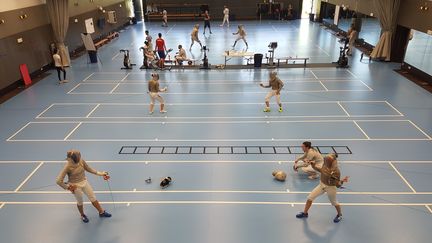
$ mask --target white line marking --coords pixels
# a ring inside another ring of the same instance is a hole
[[[87,81],[90,77],[94,75],[95,73],[94,72],[92,73],[82,80],[81,82],[83,82]]]
[[[25,125],[11,136],[5,141],[9,141],[23,130],[32,123],[30,122]]]
[[[319,79],[312,70],[309,70],[315,78],[316,80],[320,80]]]
[[[120,53],[118,53],[112,57],[112,60],[116,59],[119,54],[120,56]]]
[[[153,116],[144,116],[126,117],[120,116],[116,117],[112,116],[82,117],[41,117],[36,119],[41,120],[49,120],[53,119],[57,120],[62,119],[148,119],[152,120],[165,119],[188,119],[192,120],[199,119],[274,119],[297,118],[349,118],[345,115],[333,115],[311,116],[270,116],[260,116],[238,117],[216,117],[218,116],[213,117],[209,116],[205,117],[190,117],[172,116],[168,117],[168,116],[163,117]],[[401,117],[398,115],[354,115],[350,118],[375,118],[396,117]]]
[[[351,74],[354,78],[359,78],[357,76],[348,69],[346,69],[347,72]]]
[[[429,205],[425,205],[425,206],[432,215],[432,210],[430,206]],[[1,207],[0,206],[0,208],[1,208]]]
[[[240,91],[236,92],[182,92],[184,93],[178,92],[169,92],[164,94],[165,96],[170,95],[183,95],[181,96],[188,95],[220,95],[243,94],[266,94],[269,92],[254,91],[256,92],[246,91]],[[140,95],[147,94],[147,92],[119,92],[111,93],[112,91],[110,92],[77,92],[69,93],[67,94],[76,95]],[[322,90],[299,91],[283,91],[280,93],[317,93],[340,92],[372,92],[369,90],[355,89],[351,90],[347,89],[348,90],[328,90],[330,91]],[[117,88],[119,84],[114,88],[115,89]]]
[[[81,122],[79,123],[78,124],[65,138],[64,137],[63,141],[67,141],[70,136],[82,125],[82,122]]]
[[[169,194],[182,193],[228,193],[251,194],[310,194],[310,191],[291,191],[288,189],[285,191],[246,191],[224,190],[174,190],[170,191],[164,190],[150,190],[146,191],[142,190],[135,190],[130,191],[116,191],[118,190],[110,191],[94,191],[94,193],[99,194],[108,194],[112,193],[117,194],[142,194],[165,193]],[[432,192],[421,192],[417,193],[411,192],[352,192],[338,191],[338,194],[345,195],[432,195]],[[63,194],[68,194],[71,192],[65,191],[0,191],[0,194]]]
[[[2,209],[5,205],[5,203],[1,203],[0,205],[0,209]]]
[[[330,54],[318,45],[316,43],[315,46],[318,47],[318,49],[319,49],[325,53],[329,58],[330,56]]]
[[[358,80],[371,91],[373,91],[373,89],[364,82],[362,80]]]
[[[246,205],[304,205],[304,202],[291,202],[283,201],[285,202],[259,201],[191,201],[183,200],[181,201],[118,201],[114,202],[110,201],[104,202],[99,202],[102,204],[165,204],[223,204]],[[421,207],[428,205],[424,203],[340,203],[340,205],[345,206],[423,206]],[[29,201],[24,202],[14,201],[9,202],[5,202],[5,204],[12,205],[74,205],[77,203],[74,201],[67,202],[63,201],[53,202],[33,201],[35,202]],[[314,203],[314,205],[319,206],[331,206],[331,203]],[[85,205],[90,204],[90,202],[84,202]]]
[[[202,103],[200,103],[202,102],[198,103],[170,103],[167,105],[190,106],[199,106],[222,105],[258,105],[263,103],[261,102],[241,102],[237,103],[227,102]],[[345,103],[384,103],[387,101],[373,101],[375,100],[370,101],[366,100],[367,101],[293,101],[281,102],[284,104],[337,104],[338,102]],[[63,106],[69,105],[73,106],[74,105],[95,105],[99,104],[104,105],[120,105],[118,106],[127,105],[135,105],[139,106],[144,105],[148,105],[148,103],[104,103],[79,102],[75,103],[53,103],[53,105],[65,105]]]
[[[326,91],[329,91],[329,89],[324,85],[322,81],[319,81],[319,83],[323,86]]]
[[[72,92],[78,88],[82,83],[79,83],[68,92],[66,93],[68,94],[72,94]]]
[[[384,102],[397,112],[400,116],[404,116],[402,113],[391,104],[387,101]]]
[[[85,118],[89,118],[97,109],[100,105],[101,104],[97,104],[86,116]]]
[[[411,124],[423,134],[429,139],[432,140],[432,138],[425,132],[414,123],[410,120],[407,121]]]
[[[418,193],[416,191],[405,178],[399,171],[392,163],[393,162],[389,162],[389,164],[395,171],[406,184],[414,193]]]
[[[264,160],[266,161],[260,160],[200,160],[184,160],[186,161],[178,160],[154,160],[148,161],[150,160],[145,161],[141,160],[88,160],[85,162],[98,163],[175,163],[235,163],[267,163],[271,164],[276,163],[279,161]],[[339,161],[340,164],[388,164],[388,160],[386,161],[374,160],[370,160],[352,161],[348,160],[346,161]],[[393,164],[432,164],[432,161],[428,160],[416,161],[410,160],[405,161],[392,161]],[[20,160],[13,161],[11,160],[4,160],[0,162],[0,164],[24,164],[41,163],[36,161]],[[65,161],[55,160],[44,160],[44,164],[51,163],[55,164],[58,163],[65,163]],[[294,163],[291,161],[285,161],[284,163]]]
[[[175,24],[165,33],[167,34],[177,25]]]
[[[337,103],[340,107],[345,113],[348,117],[352,117],[351,116],[348,112],[343,106],[341,103],[341,102],[338,101]]]
[[[119,83],[116,85],[115,86],[108,94],[113,94],[113,92],[122,84],[120,83]],[[85,93],[84,91],[83,93]]]
[[[348,138],[344,139],[324,138],[312,138],[309,137],[305,138],[281,139],[226,139],[192,139],[188,140],[180,139],[121,139],[69,139],[66,141],[62,139],[48,139],[44,140],[42,139],[36,139],[32,140],[28,139],[16,139],[10,140],[7,142],[152,142],[156,141],[163,142],[295,142],[308,140],[321,141],[431,141],[428,139],[370,139],[364,138],[354,139]]]
[[[370,139],[370,138],[366,133],[359,125],[356,121],[353,121],[353,122],[364,135],[369,141]]]
[[[40,162],[40,163],[24,180],[14,191],[14,192],[18,192],[24,185],[36,172],[44,163],[45,162]]]
[[[36,116],[36,119],[39,118],[46,112],[55,105],[53,104],[52,103],[49,107],[44,110],[39,114]]]
[[[123,77],[120,81],[120,83],[124,81],[125,79],[126,81],[126,79],[130,74],[131,73],[127,73],[125,77]]]

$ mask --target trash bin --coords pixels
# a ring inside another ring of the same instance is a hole
[[[91,63],[96,63],[98,62],[97,57],[97,51],[88,51],[89,58]]]
[[[309,16],[310,21],[313,22],[314,22],[315,16],[315,14],[314,13],[310,13]]]
[[[263,54],[257,53],[258,54],[254,54],[254,67],[261,67],[262,64]]]

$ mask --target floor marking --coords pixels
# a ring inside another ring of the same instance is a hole
[[[273,30],[276,32],[280,32],[272,25],[271,25]]]
[[[113,94],[113,92],[122,84],[120,83],[119,83],[116,85],[115,86],[108,94]],[[84,91],[84,93],[85,93],[85,92]]]
[[[101,104],[97,104],[86,116],[85,118],[89,118],[97,109],[100,105]]]
[[[319,81],[319,83],[323,86],[326,91],[329,91],[329,89],[324,85],[322,81]]]
[[[188,163],[241,163],[268,163],[270,164],[279,162],[276,160],[221,160],[166,160],[112,160],[86,160],[86,162],[91,163],[153,163],[171,163],[175,164]],[[380,160],[365,160],[357,161],[347,160],[345,161],[339,161],[339,164],[389,164],[388,160],[384,161]],[[411,160],[404,161],[392,161],[392,164],[432,164],[432,160],[417,160],[419,161]],[[0,164],[26,164],[39,163],[41,162],[29,160],[1,160]],[[44,164],[50,164],[65,163],[65,160],[44,160]],[[294,158],[289,161],[283,161],[281,162],[289,164],[293,163]]]
[[[82,125],[82,122],[81,122],[79,123],[78,124],[65,138],[64,137],[63,141],[67,141],[70,136]]]
[[[121,83],[131,74],[129,73],[127,73],[125,77],[122,77],[124,78],[120,80],[120,84]]]
[[[5,141],[9,141],[23,130],[32,123],[30,122],[25,125],[11,136]]]
[[[325,53],[328,57],[331,57],[331,55],[326,51],[318,45],[316,43],[315,45],[317,48],[318,46],[318,50],[319,49]]]
[[[370,139],[370,138],[366,133],[358,124],[356,121],[353,121],[353,122],[364,135],[369,141]]]
[[[117,54],[113,56],[111,60],[112,60],[116,59],[119,54],[120,56],[120,53],[117,53]]]
[[[384,102],[397,112],[400,116],[404,116],[402,113],[391,104],[387,101]]]
[[[18,192],[24,185],[36,172],[44,163],[45,162],[40,162],[38,166],[26,177],[28,178],[25,178],[23,182],[14,190],[14,192]]]
[[[122,191],[115,190],[111,191],[99,191],[95,190],[94,193],[99,194],[108,194],[112,193],[117,194],[148,194],[161,193],[165,194],[188,193],[212,193],[216,194],[220,193],[257,194],[284,194],[288,195],[305,194],[310,194],[310,191],[291,191],[288,189],[285,191],[249,191],[243,190],[239,191],[233,190],[170,190],[172,191],[164,190],[137,190],[135,189],[131,191],[130,190]],[[342,191],[338,191],[338,194],[343,195],[432,195],[432,192],[394,192],[356,192]],[[3,194],[30,194],[28,195],[37,194],[69,194],[71,193],[68,191],[23,191],[0,191],[0,195]]]
[[[184,93],[176,92],[170,92],[164,93],[165,96],[170,95],[183,95],[181,96],[188,95],[220,95],[243,94],[266,94],[269,92],[253,91],[240,91],[236,92],[182,92]],[[77,92],[69,93],[67,94],[76,95],[144,95],[148,93],[146,92],[119,92],[111,93],[112,91],[110,92]],[[329,91],[323,90],[313,90],[305,91],[307,90],[301,91],[283,91],[280,93],[317,93],[340,92],[371,92],[371,90],[356,89],[348,90],[330,90]],[[115,90],[118,86],[119,84],[113,89]]]
[[[36,119],[40,118],[42,115],[55,105],[56,104],[51,104],[49,107],[44,110],[39,114],[36,116]]]
[[[341,102],[338,101],[337,103],[340,107],[345,113],[348,117],[352,117],[351,116],[348,112],[343,106],[341,103]]]
[[[5,205],[7,203],[1,203],[0,205],[0,209],[2,209]]]
[[[177,25],[175,24],[165,33],[167,34]]]
[[[357,76],[348,69],[346,69],[347,72],[351,74],[354,78],[358,78],[358,76]]]
[[[152,142],[156,141],[163,142],[271,142],[296,142],[308,140],[321,141],[430,141],[430,139],[375,139],[369,139],[365,138],[353,139],[349,138],[345,139],[339,139],[317,138],[312,138],[308,137],[308,138],[279,139],[212,139],[192,139],[188,140],[180,139],[122,139],[67,139],[66,141],[62,139],[45,139],[47,140],[39,139],[33,139],[35,140],[27,139],[16,139],[10,140],[7,142]]]
[[[82,80],[82,82],[83,82],[87,81],[90,77],[94,75],[95,73],[94,72],[92,73]]]
[[[410,120],[407,121],[410,123],[423,134],[429,139],[432,140],[432,137],[430,136],[425,132],[421,129],[414,123]]]
[[[68,92],[66,93],[69,94],[74,94],[72,92],[78,88],[82,83],[79,83]]]
[[[185,119],[189,119],[193,120],[198,119],[273,119],[296,118],[349,118],[347,115],[338,115],[304,116],[280,116],[274,115],[276,116],[270,116],[266,115],[266,116],[248,116],[241,117],[243,116],[235,117],[216,117],[218,116],[210,117],[212,116],[204,117],[192,117],[170,116],[171,117],[165,116],[164,117],[158,116],[141,116],[129,117],[119,116],[115,117],[111,116],[104,116],[82,117],[40,117],[35,119],[41,120],[60,119],[149,119],[153,120],[158,119],[178,119],[180,120]],[[398,115],[354,115],[350,118],[375,118],[394,117],[401,117]]]
[[[417,193],[416,191],[405,178],[399,171],[392,163],[393,162],[388,162],[389,164],[395,171],[406,184],[413,192],[413,193]]]
[[[286,101],[281,103],[286,104],[337,104],[338,102],[345,103],[386,103],[386,101],[374,100],[368,101],[370,100],[358,101],[327,101],[323,100],[325,101]],[[199,106],[222,105],[259,105],[263,103],[261,102],[241,102],[237,103],[227,102],[221,102],[203,103],[199,102],[201,103],[169,103],[169,105],[190,106]],[[122,103],[102,103],[82,102],[79,102],[75,103],[54,103],[51,105],[65,105],[63,106],[70,105],[98,105],[96,104],[105,105],[120,105],[118,106],[127,105],[135,105],[139,106],[144,105],[149,105],[149,103],[132,103],[128,102]]]
[[[312,70],[307,70],[310,71],[315,78],[316,80],[320,80],[319,79]]]
[[[432,215],[432,210],[430,206],[429,205],[425,205],[425,206]],[[0,206],[0,208],[1,208],[1,207]]]
[[[306,202],[289,202],[285,201],[281,202],[271,201],[203,201],[188,201],[186,200],[176,201],[118,201],[114,202],[110,201],[104,202],[99,202],[102,204],[152,204],[220,204],[243,205],[304,205]],[[422,203],[340,203],[341,206],[421,206],[425,206],[428,204]],[[3,204],[14,205],[76,205],[76,201],[56,201],[58,202],[30,201],[23,202],[15,201],[7,202]],[[319,206],[332,206],[331,203],[314,203],[314,205]],[[83,202],[87,205],[91,202]]]
[[[373,91],[373,89],[364,82],[361,80],[358,81],[360,82],[365,86],[371,91]]]

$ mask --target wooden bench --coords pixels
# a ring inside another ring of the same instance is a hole
[[[113,39],[119,36],[119,33],[118,32],[114,32],[110,34],[104,38],[95,43],[94,44],[96,48],[97,49],[111,41]]]
[[[97,49],[98,49],[102,46],[109,42],[109,39],[105,38],[103,39],[102,39],[94,44],[96,48]]]
[[[295,61],[303,61],[304,65],[305,68],[307,63],[307,62],[309,59],[310,58],[294,57],[280,57],[275,59],[277,59],[277,65],[279,68],[281,60],[282,61],[285,61],[285,64],[287,64],[290,62],[288,61],[293,61],[293,64],[295,64]]]

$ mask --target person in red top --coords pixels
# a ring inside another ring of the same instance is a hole
[[[162,34],[160,33],[158,33],[158,38],[156,40],[156,50],[160,59],[160,68],[164,68],[164,62],[166,57],[166,53],[167,49],[166,48],[164,39],[162,39]]]

